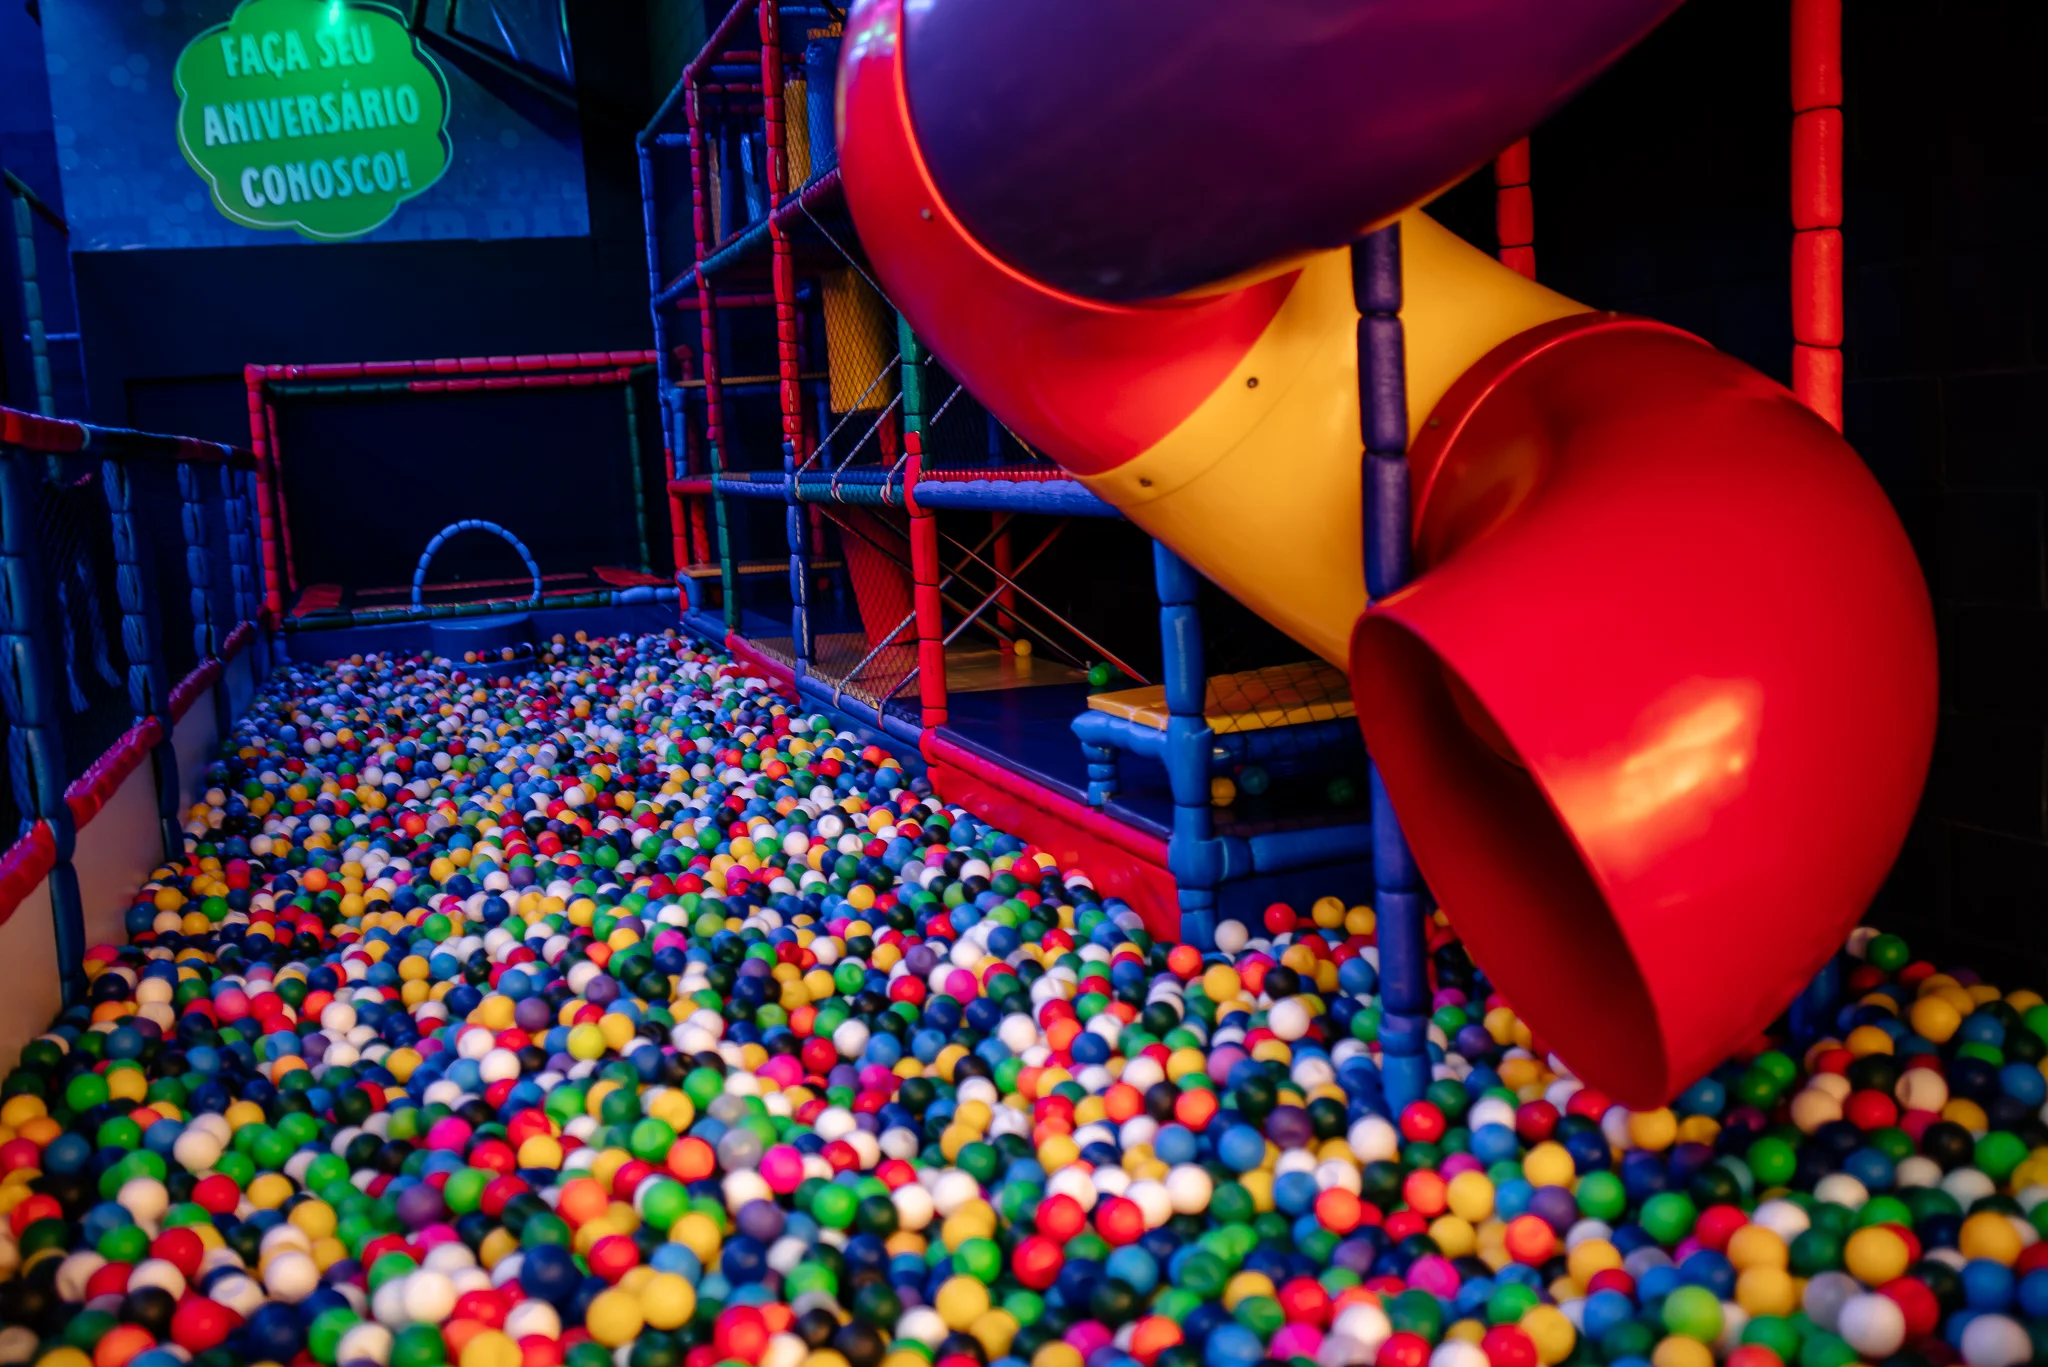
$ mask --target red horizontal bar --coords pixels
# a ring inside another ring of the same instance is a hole
[[[924,466],[918,470],[917,482],[1041,482],[1074,478],[1069,472],[1059,467],[934,467]]]
[[[1014,797],[1034,805],[1148,863],[1164,868],[1167,861],[1167,843],[1114,820],[1103,813],[1019,776],[950,741],[934,729],[925,731],[922,748],[927,758],[949,764]]]
[[[48,876],[55,864],[56,846],[54,834],[47,822],[39,820],[33,823],[0,857],[0,925],[4,925],[33,890]]]
[[[201,696],[221,678],[224,666],[219,658],[209,657],[202,661],[172,688],[168,699],[169,711],[174,723],[181,721]]]
[[[245,367],[245,378],[252,387],[251,406],[259,405],[261,383],[270,380],[342,380],[366,378],[401,378],[414,375],[452,375],[477,376],[537,374],[605,367],[627,367],[656,364],[660,354],[650,350],[618,350],[582,352],[425,359],[421,360],[293,365],[253,365]]]
[[[164,739],[161,724],[155,717],[148,717],[134,725],[65,790],[65,799],[77,827],[83,828],[95,818],[122,783],[148,759],[151,751]]]
[[[178,463],[229,464],[243,469],[254,465],[256,456],[248,450],[192,438],[146,433],[40,416],[0,406],[0,443],[47,454],[73,454],[85,451],[100,453],[112,458],[163,459]]]

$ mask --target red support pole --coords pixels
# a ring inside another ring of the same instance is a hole
[[[771,282],[775,309],[782,435],[800,468],[808,456],[803,408],[797,331],[799,326],[794,255],[786,226],[776,212],[787,192],[786,124],[779,0],[759,0],[760,56],[766,148],[765,165],[769,206],[768,229],[771,254]]]
[[[1013,636],[1016,632],[1016,623],[1013,610],[1016,604],[1016,593],[1012,579],[1015,569],[1014,546],[1009,524],[1013,516],[1005,511],[993,514],[995,533],[993,544],[992,563],[1000,584],[997,597],[998,609],[995,615],[997,630],[1006,636]]]
[[[275,406],[266,399],[263,404],[263,419],[268,435],[273,477],[273,492],[277,507],[277,523],[282,550],[282,563],[285,584],[290,592],[297,593],[299,586],[297,578],[292,535],[281,464],[281,447],[278,436]]]
[[[268,426],[265,420],[264,367],[247,365],[244,372],[251,450],[255,457],[255,473],[258,531],[266,625],[274,625],[282,618],[283,594],[273,495],[273,477]]]
[[[702,363],[706,409],[705,429],[709,455],[723,450],[722,398],[717,329],[718,299],[714,288],[702,277],[702,265],[706,258],[712,227],[709,221],[708,151],[703,126],[702,100],[693,83],[685,98],[688,133],[695,255],[703,301],[699,311]]]
[[[1522,275],[1533,280],[1536,275],[1534,240],[1530,139],[1525,137],[1502,152],[1494,162],[1494,178],[1496,186],[1496,223],[1500,261]]]
[[[1842,0],[1793,0],[1791,46],[1792,151],[1792,326],[1795,343],[1792,360],[1792,389],[1797,398],[1839,430],[1843,423],[1843,182],[1843,80],[1841,66]]]
[[[947,688],[942,597],[940,587],[943,577],[936,517],[916,503],[915,492],[921,465],[921,433],[906,433],[908,453],[904,493],[909,525],[916,633],[918,641],[918,677],[922,724],[926,732],[945,724],[948,718]]]

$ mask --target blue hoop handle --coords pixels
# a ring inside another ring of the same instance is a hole
[[[445,542],[458,533],[475,530],[492,533],[506,541],[523,560],[532,577],[532,594],[527,606],[538,609],[542,602],[543,582],[541,572],[534,557],[520,539],[502,526],[488,521],[465,519],[446,526],[430,540],[418,562],[412,582],[411,605],[414,610],[422,608],[426,576],[432,560]]]

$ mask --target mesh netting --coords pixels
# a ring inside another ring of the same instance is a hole
[[[839,475],[856,470],[888,471],[902,455],[902,422],[895,312],[861,271],[843,262],[819,273],[811,307],[804,311],[805,336],[814,366],[823,371],[823,377],[805,383],[806,419],[813,451],[805,467],[809,472]]]
[[[43,569],[43,620],[54,644],[61,727],[68,781],[79,776],[134,724],[127,678],[129,658],[124,646],[110,513],[100,472],[76,462],[58,466],[53,462],[37,486],[36,524]]]
[[[166,681],[173,686],[195,667],[200,657],[194,638],[194,616],[184,530],[184,509],[176,465],[162,462],[138,462],[130,467],[138,556],[147,573],[148,591],[153,596]]]
[[[1334,666],[1318,658],[1209,581],[1201,581],[1198,598],[1206,656],[1207,685],[1205,711],[1230,760],[1219,772],[1232,781],[1236,796],[1230,805],[1240,819],[1359,815],[1367,805],[1365,752],[1355,719],[1348,677]]]
[[[728,622],[744,635],[762,644],[763,652],[787,665],[795,658],[790,642],[792,613],[789,586],[789,550],[786,527],[788,506],[780,495],[779,483],[773,498],[723,495],[736,615],[728,615]]]
[[[208,556],[209,583],[206,592],[212,649],[217,652],[225,638],[238,623],[233,587],[233,560],[228,513],[225,503],[235,472],[211,467],[186,467],[187,477],[195,481],[203,509],[205,540]],[[223,474],[229,484],[224,487]]]
[[[411,392],[393,385],[357,393],[274,384],[288,541],[301,590],[290,606],[295,614],[335,608],[392,608],[407,605],[417,560],[435,535],[459,518],[495,522],[520,538],[538,561],[548,594],[589,592],[641,583],[668,583],[671,548],[658,408],[648,386],[629,408],[620,383],[458,392]],[[525,595],[532,581],[520,559],[496,536],[453,537],[432,562],[433,602],[472,602]],[[354,490],[379,489],[374,536],[360,536],[356,520],[331,515],[338,479]],[[566,502],[536,503],[532,489],[574,472],[574,497]]]
[[[1057,472],[1057,466],[1018,438],[968,392],[936,360],[927,360],[925,386],[930,414],[923,425],[923,469],[927,472],[985,471],[988,478],[1012,477],[1025,471],[1038,476]]]
[[[917,657],[908,519],[899,508],[816,505],[807,510],[807,531],[824,553],[814,561],[810,616],[812,676],[874,708],[895,700],[912,709],[916,694],[910,683]]]
[[[1149,540],[1126,523],[1101,519],[943,511],[938,516],[949,690],[957,677],[972,688],[981,674],[991,675],[985,686],[1086,682],[1093,673],[1098,686],[1138,686],[1158,683],[1160,666],[1156,598],[1151,592]]]

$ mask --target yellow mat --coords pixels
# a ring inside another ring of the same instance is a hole
[[[1355,712],[1346,677],[1330,664],[1319,660],[1275,666],[1208,679],[1204,710],[1211,729],[1218,733],[1246,732],[1296,724],[1353,717]],[[1165,730],[1168,717],[1163,686],[1151,686],[1092,695],[1089,707],[1152,729]]]

